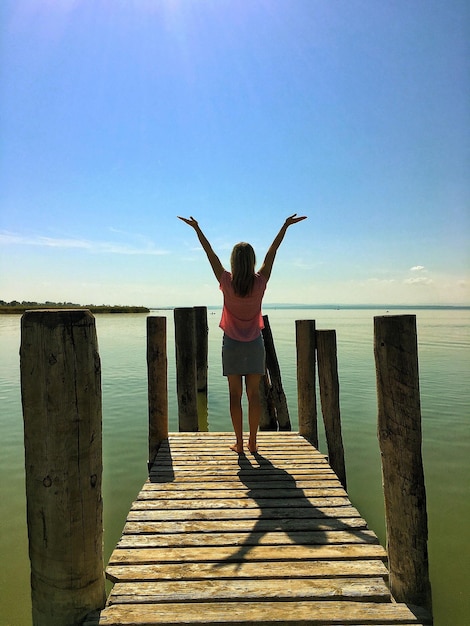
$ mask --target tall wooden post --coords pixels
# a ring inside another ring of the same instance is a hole
[[[94,318],[86,309],[51,311],[44,310],[28,311],[22,316],[20,357],[21,371],[21,387],[24,423],[27,515],[31,572],[33,626],[74,626],[80,624],[87,614],[104,606],[105,592],[103,569],[102,485],[102,431],[101,374]]]
[[[299,433],[312,443],[317,448],[318,444],[317,407],[316,398],[315,369],[315,353],[316,345],[315,320],[296,320],[297,381],[298,405]]]
[[[341,426],[339,394],[339,382],[337,360],[336,332],[332,330],[321,330],[316,332],[316,339],[319,385],[322,413],[328,450],[329,463],[335,472],[344,488],[346,490],[346,475]]]
[[[391,591],[397,601],[426,608],[431,613],[432,609],[431,590],[429,576],[427,543],[428,535],[425,487],[421,448],[422,442],[416,319],[414,315],[374,317],[374,349],[376,366],[378,405],[378,437],[381,450]]]
[[[198,432],[197,392],[195,346],[195,317],[193,308],[176,308],[174,311],[176,355],[176,375],[178,403],[179,427],[179,432]]]
[[[167,332],[166,317],[148,316],[147,321],[147,358],[148,392],[149,430],[148,442],[149,446],[148,469],[153,465],[159,448],[162,441],[168,438],[168,399],[167,366]]]
[[[196,377],[197,394],[198,420],[199,432],[208,432],[208,334],[207,307],[203,306],[198,306],[194,308],[195,321]]]
[[[268,316],[263,316],[264,324],[264,328],[262,332],[265,346],[266,356],[266,367],[268,371],[271,382],[272,396],[273,402],[276,409],[277,419],[280,431],[291,431],[291,425],[285,393],[283,389],[279,364],[276,353]]]

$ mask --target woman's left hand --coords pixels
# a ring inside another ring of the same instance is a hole
[[[194,228],[198,227],[198,223],[191,215],[190,218],[186,218],[179,216],[177,216],[178,218],[190,226]]]

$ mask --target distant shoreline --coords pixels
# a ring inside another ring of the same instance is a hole
[[[141,313],[148,313],[151,311],[147,307],[139,306],[115,306],[101,305],[97,306],[93,305],[86,305],[84,306],[72,304],[66,304],[62,305],[53,303],[46,303],[42,304],[0,305],[0,314],[22,314],[26,311],[37,310],[53,310],[76,309],[85,309],[97,314],[105,314],[109,313],[116,314]]]
[[[94,305],[62,304],[47,302],[49,303],[13,304],[0,304],[0,314],[22,314],[26,311],[37,310],[86,309],[96,314],[147,314],[153,311],[172,311],[176,308],[186,308],[175,306],[153,306],[149,307],[139,306],[104,305]],[[329,304],[291,304],[280,303],[263,305],[263,310],[290,310],[294,309],[303,310],[376,310],[388,312],[397,311],[449,310],[462,311],[470,310],[470,305],[383,305],[379,304],[363,305],[343,304],[339,305]],[[221,310],[223,305],[207,305],[207,310]]]

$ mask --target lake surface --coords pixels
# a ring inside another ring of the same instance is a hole
[[[470,498],[470,310],[424,309],[420,310],[393,310],[392,314],[413,313],[417,316],[424,461],[429,525],[429,554],[435,626],[467,626],[470,622],[470,553],[469,540]],[[336,329],[342,423],[349,496],[384,545],[385,538],[380,459],[377,437],[377,408],[373,346],[373,316],[386,314],[386,310],[360,309],[312,309],[266,308],[276,348],[293,427],[297,430],[295,319],[315,319],[317,329]],[[146,315],[96,315],[96,322],[102,369],[104,470],[103,485],[106,562],[119,538],[130,506],[146,478],[147,434]],[[19,375],[20,315],[0,315],[0,418],[1,434],[0,553],[2,565],[0,572],[0,626],[31,626],[31,616],[24,474],[23,431]],[[220,310],[209,310],[209,430],[230,432],[227,385],[221,374],[220,350],[222,333],[218,327]],[[168,345],[170,430],[177,430],[173,311],[152,311],[151,315],[165,315],[168,319]],[[327,452],[324,437],[320,432],[320,450]]]

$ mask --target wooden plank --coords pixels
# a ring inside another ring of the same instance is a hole
[[[190,581],[175,581],[141,582],[137,585],[130,583],[117,583],[113,591],[113,603],[157,603],[180,602],[212,602],[231,601],[243,602],[257,600],[261,601],[272,600],[304,600],[315,601],[341,598],[372,602],[390,602],[390,593],[382,578],[372,578],[311,579],[305,578],[296,580],[294,585],[280,584],[279,579],[261,580],[241,579],[237,577],[230,579],[217,579],[208,584],[206,580]]]
[[[228,449],[229,455],[222,452],[217,459],[213,457],[217,455],[200,455],[197,459],[194,453],[187,459],[183,456],[177,456],[169,455],[165,458],[163,455],[157,459],[157,467],[165,464],[190,468],[196,468],[200,465],[209,467],[217,463],[227,467],[242,469],[269,469],[273,468],[276,469],[283,466],[291,468],[291,463],[301,466],[330,468],[327,459],[322,456],[311,456],[307,454],[298,456],[284,452],[275,457],[269,454],[269,457],[273,459],[272,463],[263,462],[253,459],[249,466],[245,462],[241,462],[240,458]]]
[[[146,481],[141,490],[157,490],[160,492],[174,492],[192,490],[226,490],[237,489],[246,491],[246,485],[243,481],[243,478],[236,478],[230,481],[208,481],[207,479],[192,477],[192,481],[178,482],[174,481],[162,483],[157,483],[150,481]],[[322,477],[318,478],[313,477],[306,480],[296,480],[287,477],[279,479],[275,478],[268,481],[266,476],[254,476],[250,478],[255,488],[261,488],[265,490],[280,489],[301,489],[330,488],[340,489],[345,493],[344,489],[339,481],[332,475],[326,477],[326,479]]]
[[[376,577],[380,576],[386,581],[388,577],[388,571],[382,560],[354,560],[348,561],[321,560],[317,561],[286,561],[254,562],[224,563],[222,568],[211,562],[205,563],[167,563],[136,565],[109,565],[106,571],[107,578],[114,582],[156,580],[200,580],[230,578],[259,579],[282,578],[286,580],[293,580],[299,578],[307,578]]]
[[[215,498],[203,500],[185,499],[168,499],[160,498],[158,492],[153,493],[145,491],[139,494],[138,498],[142,501],[146,501],[151,500],[156,508],[165,509],[180,509],[183,505],[189,509],[247,508],[256,509],[259,511],[268,508],[275,508],[282,507],[291,508],[294,504],[294,498],[284,498],[280,499],[272,498],[259,498],[256,500],[249,498]],[[314,498],[302,498],[295,502],[295,507],[312,509],[330,506],[332,507],[347,506],[351,504],[347,497],[318,497]]]
[[[208,562],[221,563],[240,560],[253,561],[277,561],[297,559],[313,560],[352,559],[386,559],[386,552],[382,546],[375,544],[358,544],[338,545],[334,544],[326,546],[322,545],[306,546],[297,545],[283,546],[252,546],[248,549],[243,550],[228,546],[188,548],[181,547],[167,550],[163,548],[149,548],[145,549],[129,548],[116,548],[110,558],[109,564],[123,563],[127,562],[131,564],[143,563],[184,562]]]
[[[375,603],[348,601],[322,601],[316,602],[302,601],[268,602],[221,602],[112,605],[106,609],[106,614],[101,616],[100,624],[108,626],[173,626],[177,624],[250,624],[272,625],[287,624],[294,626],[326,626],[356,624],[403,624],[420,624],[418,620],[405,605],[392,603]]]
[[[170,498],[174,500],[179,499],[193,499],[197,496],[200,500],[204,501],[221,497],[229,499],[233,498],[241,499],[245,496],[255,500],[271,498],[279,499],[286,498],[293,498],[297,499],[302,498],[331,497],[346,497],[347,495],[343,488],[332,486],[334,487],[303,489],[298,493],[296,487],[276,488],[254,488],[240,487],[236,489],[214,490],[199,489],[196,484],[192,489],[183,490],[164,490],[146,484],[139,494],[139,499],[144,499],[148,497],[157,497],[161,499]]]
[[[239,480],[238,476],[234,475],[233,468],[216,468],[214,467],[206,469],[182,467],[180,471],[175,476],[174,469],[166,466],[158,467],[153,466],[148,481],[151,482],[165,482],[180,483],[189,481],[195,477],[202,478],[210,477],[213,482],[230,480],[235,481]],[[332,469],[325,464],[319,468],[302,466],[295,471],[290,468],[289,474],[292,479],[297,480],[320,479],[331,480],[338,480]],[[273,471],[268,468],[266,469],[259,467],[256,472],[256,476],[260,480],[266,479]],[[276,480],[282,480],[282,475],[279,475]]]
[[[159,462],[174,461],[183,458],[187,458],[189,463],[195,463],[215,457],[223,457],[225,461],[247,468],[252,467],[275,465],[280,461],[287,458],[295,459],[308,460],[312,463],[319,464],[328,464],[328,458],[323,454],[316,452],[312,452],[306,449],[296,452],[287,448],[268,449],[256,454],[244,454],[238,455],[229,448],[233,441],[221,447],[214,447],[202,452],[195,450],[195,446],[190,446],[186,449],[182,448],[178,449],[162,450],[160,456]]]
[[[218,533],[241,532],[251,532],[256,521],[256,531],[261,532],[267,532],[278,528],[284,532],[301,531],[321,531],[363,529],[367,528],[366,522],[361,518],[334,518],[330,519],[314,518],[272,519],[268,518],[248,519],[234,519],[216,520],[212,519],[200,520],[187,520],[169,521],[166,517],[159,521],[148,519],[148,512],[144,511],[137,515],[135,511],[129,514],[123,533],[164,533],[168,534],[179,533]]]
[[[260,519],[260,507],[244,508],[191,509],[181,507],[172,509],[158,507],[158,500],[142,500],[134,502],[128,516],[128,520],[144,519],[157,521],[162,520],[215,520]],[[268,519],[291,519],[356,518],[360,517],[358,511],[353,506],[346,506],[298,507],[264,507],[262,516]]]
[[[185,547],[234,546],[283,546],[296,545],[309,546],[345,544],[378,544],[378,539],[372,531],[364,530],[338,531],[340,530],[325,531],[262,532],[258,532],[256,528],[250,532],[210,533],[197,533],[159,534],[154,531],[154,525],[141,523],[131,525],[132,530],[127,530],[118,543],[118,547],[127,548],[172,547],[180,547],[183,543]]]
[[[271,459],[286,456],[294,456],[307,457],[320,460],[327,458],[327,456],[307,444],[296,446],[295,451],[292,446],[277,444],[271,446],[266,444],[265,450],[252,453],[247,449],[240,455],[235,452],[230,450],[230,445],[233,444],[233,439],[224,442],[215,444],[205,443],[204,447],[195,445],[179,446],[170,442],[168,447],[164,446],[160,448],[159,453],[160,458],[164,459],[169,457],[174,458],[184,456],[195,460],[213,455],[220,456],[227,456],[227,451],[231,457],[241,464],[248,465],[252,463],[257,463],[262,464],[268,462],[267,455]],[[264,444],[261,439],[260,445]]]
[[[229,443],[233,443],[234,437],[233,432],[229,433],[217,433],[211,432],[205,433],[201,432],[189,433],[178,432],[169,434],[167,446],[186,447],[193,446],[197,446],[205,449],[209,446],[221,446]],[[316,452],[320,451],[313,446],[303,437],[297,433],[290,433],[278,432],[274,433],[264,432],[258,432],[259,442],[271,448],[279,448],[283,446],[292,446],[309,448]],[[244,432],[244,439],[248,440],[249,432]]]
[[[220,443],[233,442],[234,436],[233,432],[219,433],[215,433],[211,431],[207,433],[203,432],[186,433],[175,432],[169,433],[168,440],[170,444],[175,444],[181,446],[186,446],[195,443],[202,443],[207,446],[210,443]],[[275,445],[311,445],[306,439],[297,433],[273,432],[264,432],[260,431],[258,435],[261,442],[274,446]],[[243,433],[245,440],[249,435],[249,431]],[[317,447],[311,446],[315,451]]]

